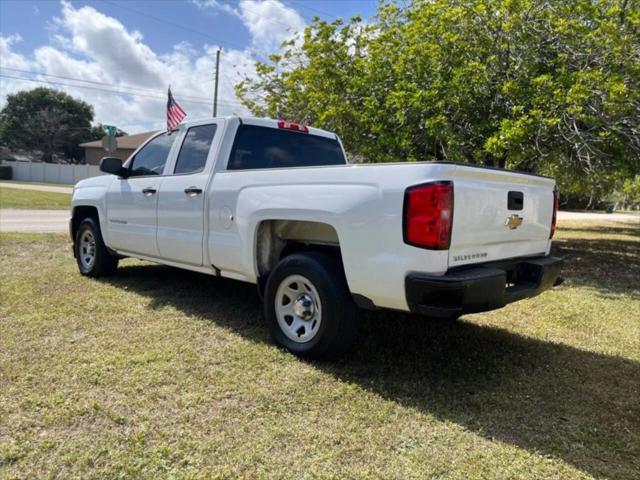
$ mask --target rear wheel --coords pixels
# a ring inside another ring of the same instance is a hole
[[[76,234],[74,249],[79,270],[82,275],[93,277],[105,276],[115,273],[118,265],[118,257],[110,254],[103,241],[98,223],[94,218],[86,218],[81,223]]]
[[[265,290],[264,303],[265,316],[272,336],[277,344],[298,355],[311,358],[334,357],[341,355],[351,347],[356,337],[357,329],[356,309],[349,292],[344,273],[339,261],[329,255],[320,253],[293,254],[285,258],[278,264],[269,277]]]

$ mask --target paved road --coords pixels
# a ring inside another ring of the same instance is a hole
[[[12,209],[0,209],[0,232],[26,232],[49,233],[64,233],[68,232],[68,225],[70,214],[68,210],[34,210]]]
[[[18,183],[8,182],[0,182],[0,187],[6,188],[10,188],[24,190],[32,190],[48,192],[61,193],[73,194],[73,187],[53,186],[38,185]]]
[[[594,212],[584,212],[558,211],[558,220],[571,220],[594,221],[609,221],[630,223],[634,223],[640,225],[640,215],[638,214],[614,213],[610,214]]]

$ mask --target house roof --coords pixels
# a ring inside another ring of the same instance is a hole
[[[157,131],[150,131],[136,134],[117,137],[118,149],[125,149],[134,150],[147,140],[148,138],[157,133]],[[102,140],[93,141],[80,144],[79,146],[85,148],[102,148]]]

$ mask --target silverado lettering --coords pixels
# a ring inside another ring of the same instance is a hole
[[[483,253],[479,253],[460,255],[456,255],[452,258],[454,262],[458,262],[470,260],[474,260],[480,258],[484,258],[488,256],[489,255],[485,252],[481,252]]]

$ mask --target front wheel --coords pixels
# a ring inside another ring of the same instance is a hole
[[[356,309],[350,295],[342,267],[338,260],[328,255],[320,253],[293,254],[284,258],[271,273],[267,282],[264,298],[264,306],[265,316],[272,336],[277,344],[298,355],[311,358],[334,357],[341,355],[354,343],[357,331]]]
[[[74,247],[75,255],[79,270],[82,275],[92,277],[98,277],[114,274],[117,268],[119,259],[115,256],[110,254],[103,241],[98,223],[94,218],[86,218],[80,224],[76,235]]]

